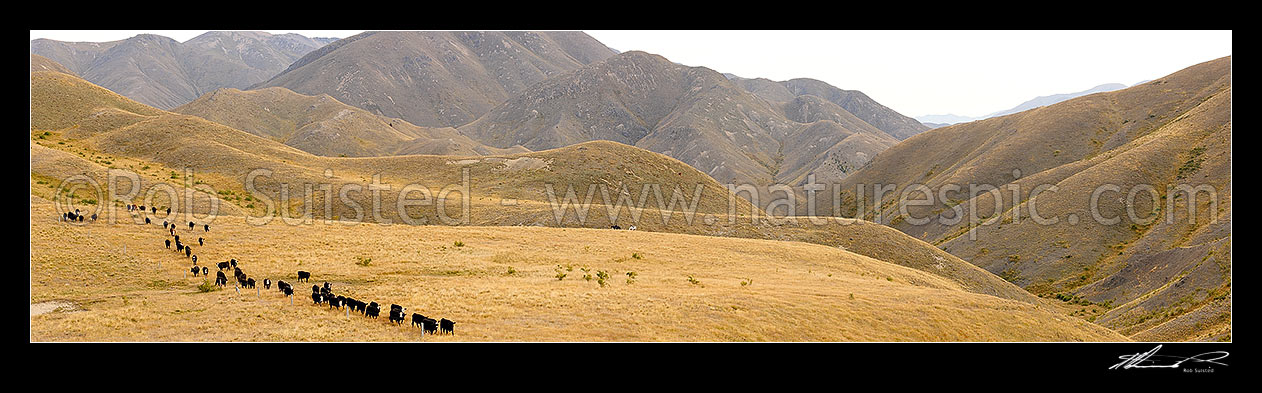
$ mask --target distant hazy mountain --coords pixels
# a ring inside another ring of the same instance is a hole
[[[1041,96],[1025,102],[1010,109],[989,114],[985,118],[1001,116],[1053,104],[1070,99],[1091,94],[1122,89],[1128,86],[1118,83],[1109,83],[1100,85],[1087,90],[1073,93],[1049,95],[1050,96]]]
[[[183,43],[162,36],[145,34],[118,41],[97,43],[89,42],[66,42],[44,39],[31,40],[31,53],[43,56],[63,65],[86,80],[143,103],[163,109],[170,109],[189,102],[205,93],[221,88],[244,88],[270,78],[307,53],[326,44],[329,39],[313,39],[295,34],[274,35],[262,32],[208,32]]]
[[[393,32],[367,32],[335,42],[300,59],[277,76],[250,88],[283,87],[305,95],[327,94],[342,102],[380,115],[402,119],[419,126],[428,127],[458,126],[470,122],[529,86],[548,78],[612,56],[615,52],[584,33],[578,32]]]
[[[1042,96],[1029,100],[1009,109],[996,112],[984,116],[976,117],[961,116],[953,114],[918,116],[914,118],[924,124],[936,123],[940,126],[967,122],[1016,113],[1039,107],[1050,105],[1074,98],[1095,93],[1119,90],[1128,86],[1118,83],[1104,84],[1079,92]]]

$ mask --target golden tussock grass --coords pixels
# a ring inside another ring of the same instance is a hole
[[[250,277],[283,280],[296,284],[293,304],[275,290],[228,289],[203,293],[196,288],[204,279],[183,276],[192,262],[161,245],[167,236],[160,226],[97,222],[79,226],[57,223],[51,203],[32,197],[31,280],[32,304],[55,300],[74,304],[77,310],[31,316],[32,341],[823,341],[1125,341],[1121,335],[1076,319],[1053,314],[1035,305],[968,292],[950,280],[833,248],[805,243],[612,230],[524,227],[385,226],[377,224],[247,225],[242,217],[220,217],[211,224],[212,232],[177,230],[206,267],[233,257]],[[387,305],[396,303],[427,316],[457,321],[455,336],[421,336],[420,329],[388,324],[385,314],[377,321],[310,303],[307,283],[294,283],[297,270],[313,272],[312,285],[329,281],[336,293]],[[597,272],[609,274],[605,286],[598,284]],[[196,237],[206,237],[206,246],[196,246]]]

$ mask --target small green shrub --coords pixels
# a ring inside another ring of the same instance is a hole
[[[205,293],[216,291],[220,288],[207,280],[203,280],[203,282],[197,287],[200,292]]]

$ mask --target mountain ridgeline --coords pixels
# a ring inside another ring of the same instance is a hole
[[[547,78],[614,55],[614,51],[581,32],[367,32],[338,41],[299,59],[282,72],[250,88],[283,87],[305,95],[327,94],[344,103],[367,110],[372,113],[400,119],[422,127],[454,127],[470,122],[510,97]]]
[[[231,32],[216,31],[205,33],[183,43],[159,35],[143,34],[123,40],[108,42],[66,42],[44,39],[31,40],[31,53],[53,60],[89,81],[148,105],[163,109],[170,109],[189,102],[204,94],[220,88],[243,88],[267,80],[307,53],[332,41],[327,38],[310,38],[295,34],[276,35],[260,32]]]
[[[898,139],[860,119],[832,102],[813,96],[802,96],[781,104],[772,103],[736,85],[721,74],[707,68],[681,66],[662,57],[633,50],[535,84],[475,121],[457,128],[460,132],[488,145],[498,147],[523,146],[531,150],[548,149],[591,140],[612,140],[675,157],[722,182],[761,186],[794,181],[825,166],[841,171],[857,168],[883,150],[897,143]]]

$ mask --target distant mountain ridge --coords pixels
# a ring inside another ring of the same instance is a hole
[[[979,120],[1016,113],[1061,102],[1066,100],[1091,94],[1119,90],[1129,86],[1118,83],[1108,83],[1096,86],[1086,90],[1072,93],[1055,94],[1046,96],[1041,96],[1024,102],[1014,107],[978,117],[961,116],[953,114],[916,116],[915,119],[927,125],[934,122],[937,127]]]
[[[64,66],[91,82],[148,105],[163,109],[170,109],[189,102],[205,93],[221,88],[244,88],[270,78],[307,53],[329,43],[328,39],[314,39],[295,34],[275,35],[263,32],[237,31],[210,31],[182,43],[170,38],[145,33],[123,40],[108,42],[66,42],[44,39],[31,40],[31,53],[46,57]]]

